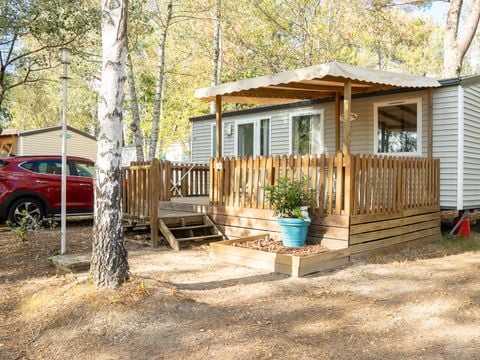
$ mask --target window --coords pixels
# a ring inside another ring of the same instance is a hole
[[[323,113],[316,113],[314,114],[304,114],[291,116],[291,153],[295,155],[314,154],[323,153]]]
[[[270,118],[258,118],[256,119],[247,119],[237,120],[235,123],[235,152],[236,156],[244,157],[251,156],[268,156],[270,153]]]
[[[375,104],[374,108],[375,120],[375,152],[391,154],[400,153],[419,153],[421,148],[421,137],[418,135],[421,134],[421,99],[398,102]]]
[[[75,161],[75,168],[77,175],[78,176],[82,177],[93,178],[94,176],[94,165],[93,163],[85,162]]]
[[[20,165],[23,168],[30,171],[42,174],[55,175],[61,175],[62,171],[62,167],[61,160],[39,160],[37,161],[28,161]],[[70,168],[67,164],[67,175],[70,175]]]

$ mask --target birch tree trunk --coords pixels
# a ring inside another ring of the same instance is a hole
[[[213,39],[214,51],[212,63],[211,81],[211,85],[215,86],[221,83],[221,72],[222,68],[221,53],[222,46],[221,37],[221,0],[216,0],[216,3],[214,19],[214,37]],[[215,113],[215,102],[210,102],[210,113]]]
[[[472,0],[471,9],[469,14],[465,22],[465,29],[459,33],[459,23],[463,4],[463,0],[451,0],[447,16],[447,23],[444,40],[443,75],[444,78],[451,78],[460,76],[462,68],[462,63],[466,53],[470,46],[477,29],[480,17],[480,0]]]
[[[158,58],[157,75],[153,114],[151,135],[150,136],[149,159],[155,158],[157,145],[158,141],[159,127],[160,120],[162,116],[162,107],[164,88],[165,62],[165,48],[167,36],[171,21],[173,12],[173,0],[170,0],[168,4],[166,17],[162,32],[160,35],[158,51]]]
[[[132,121],[129,127],[133,134],[134,143],[136,151],[136,161],[144,161],[143,145],[143,141],[141,132],[139,107],[137,98],[135,81],[134,78],[134,72],[132,59],[129,51],[127,51],[127,63],[128,67],[127,76],[129,95],[130,108],[132,112]]]
[[[123,237],[120,183],[121,177],[122,112],[123,90],[126,78],[125,72],[127,17],[127,0],[102,0],[102,79],[100,92],[98,148],[95,181],[95,202],[93,244],[91,263],[91,274],[96,285],[104,287],[114,288],[119,286],[129,278],[129,268],[126,249]]]

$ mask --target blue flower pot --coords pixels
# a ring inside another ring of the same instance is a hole
[[[278,218],[278,222],[280,226],[282,235],[282,241],[284,246],[291,247],[301,247],[305,245],[306,240],[309,226],[310,222],[302,219],[294,218]]]

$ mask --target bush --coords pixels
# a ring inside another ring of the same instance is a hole
[[[23,242],[29,240],[29,235],[33,232],[41,228],[41,221],[35,218],[28,214],[27,210],[23,210],[21,216],[20,224],[17,225],[7,221],[7,225],[11,227],[11,232],[15,235],[17,239]]]
[[[299,181],[295,180],[291,181],[286,177],[281,177],[275,185],[269,185],[265,186],[266,195],[268,200],[275,210],[275,216],[291,218],[297,218],[304,219],[300,208],[303,206],[311,206],[314,200],[315,190],[308,188],[308,179],[304,177]]]

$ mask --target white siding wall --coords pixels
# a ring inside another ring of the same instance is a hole
[[[21,149],[19,149],[22,155],[61,155],[61,130],[53,130],[21,137]],[[87,158],[96,161],[97,147],[96,140],[90,138],[69,130],[67,134],[71,134],[71,138],[67,140],[67,155],[72,156],[77,156]]]
[[[192,162],[198,163],[203,162],[207,163],[211,156],[211,144],[212,140],[211,135],[211,124],[215,124],[215,120],[203,120],[199,121],[193,121],[192,124],[192,155],[191,153]]]
[[[464,171],[463,178],[464,182],[463,189],[463,204],[465,209],[472,208],[480,208],[480,85],[468,85],[464,87]]]
[[[239,120],[264,118],[271,116],[271,155],[278,155],[288,154],[290,138],[289,120],[291,114],[308,112],[318,110],[324,110],[325,116],[324,128],[325,132],[324,144],[328,153],[335,153],[335,141],[334,103],[330,102],[288,109],[282,109],[259,113],[224,117],[223,122],[224,126],[223,139],[223,156],[235,156],[235,121]],[[426,129],[427,109],[427,91],[415,91],[413,92],[356,99],[352,100],[352,111],[358,114],[359,118],[351,124],[351,153],[358,153],[371,154],[374,150],[374,113],[373,106],[375,102],[383,102],[395,100],[422,98],[423,111],[422,115],[423,123],[422,127],[423,131],[422,154],[427,155]],[[215,120],[193,120],[192,129],[192,157],[193,161],[208,161],[211,149],[211,136],[210,129]],[[343,134],[343,128],[341,125],[340,139],[342,142]],[[231,135],[226,134],[228,128],[231,128]]]
[[[442,208],[456,208],[457,204],[457,176],[458,154],[458,90],[458,86],[451,86],[433,90],[433,157],[439,158],[441,163],[440,168],[440,204]]]

